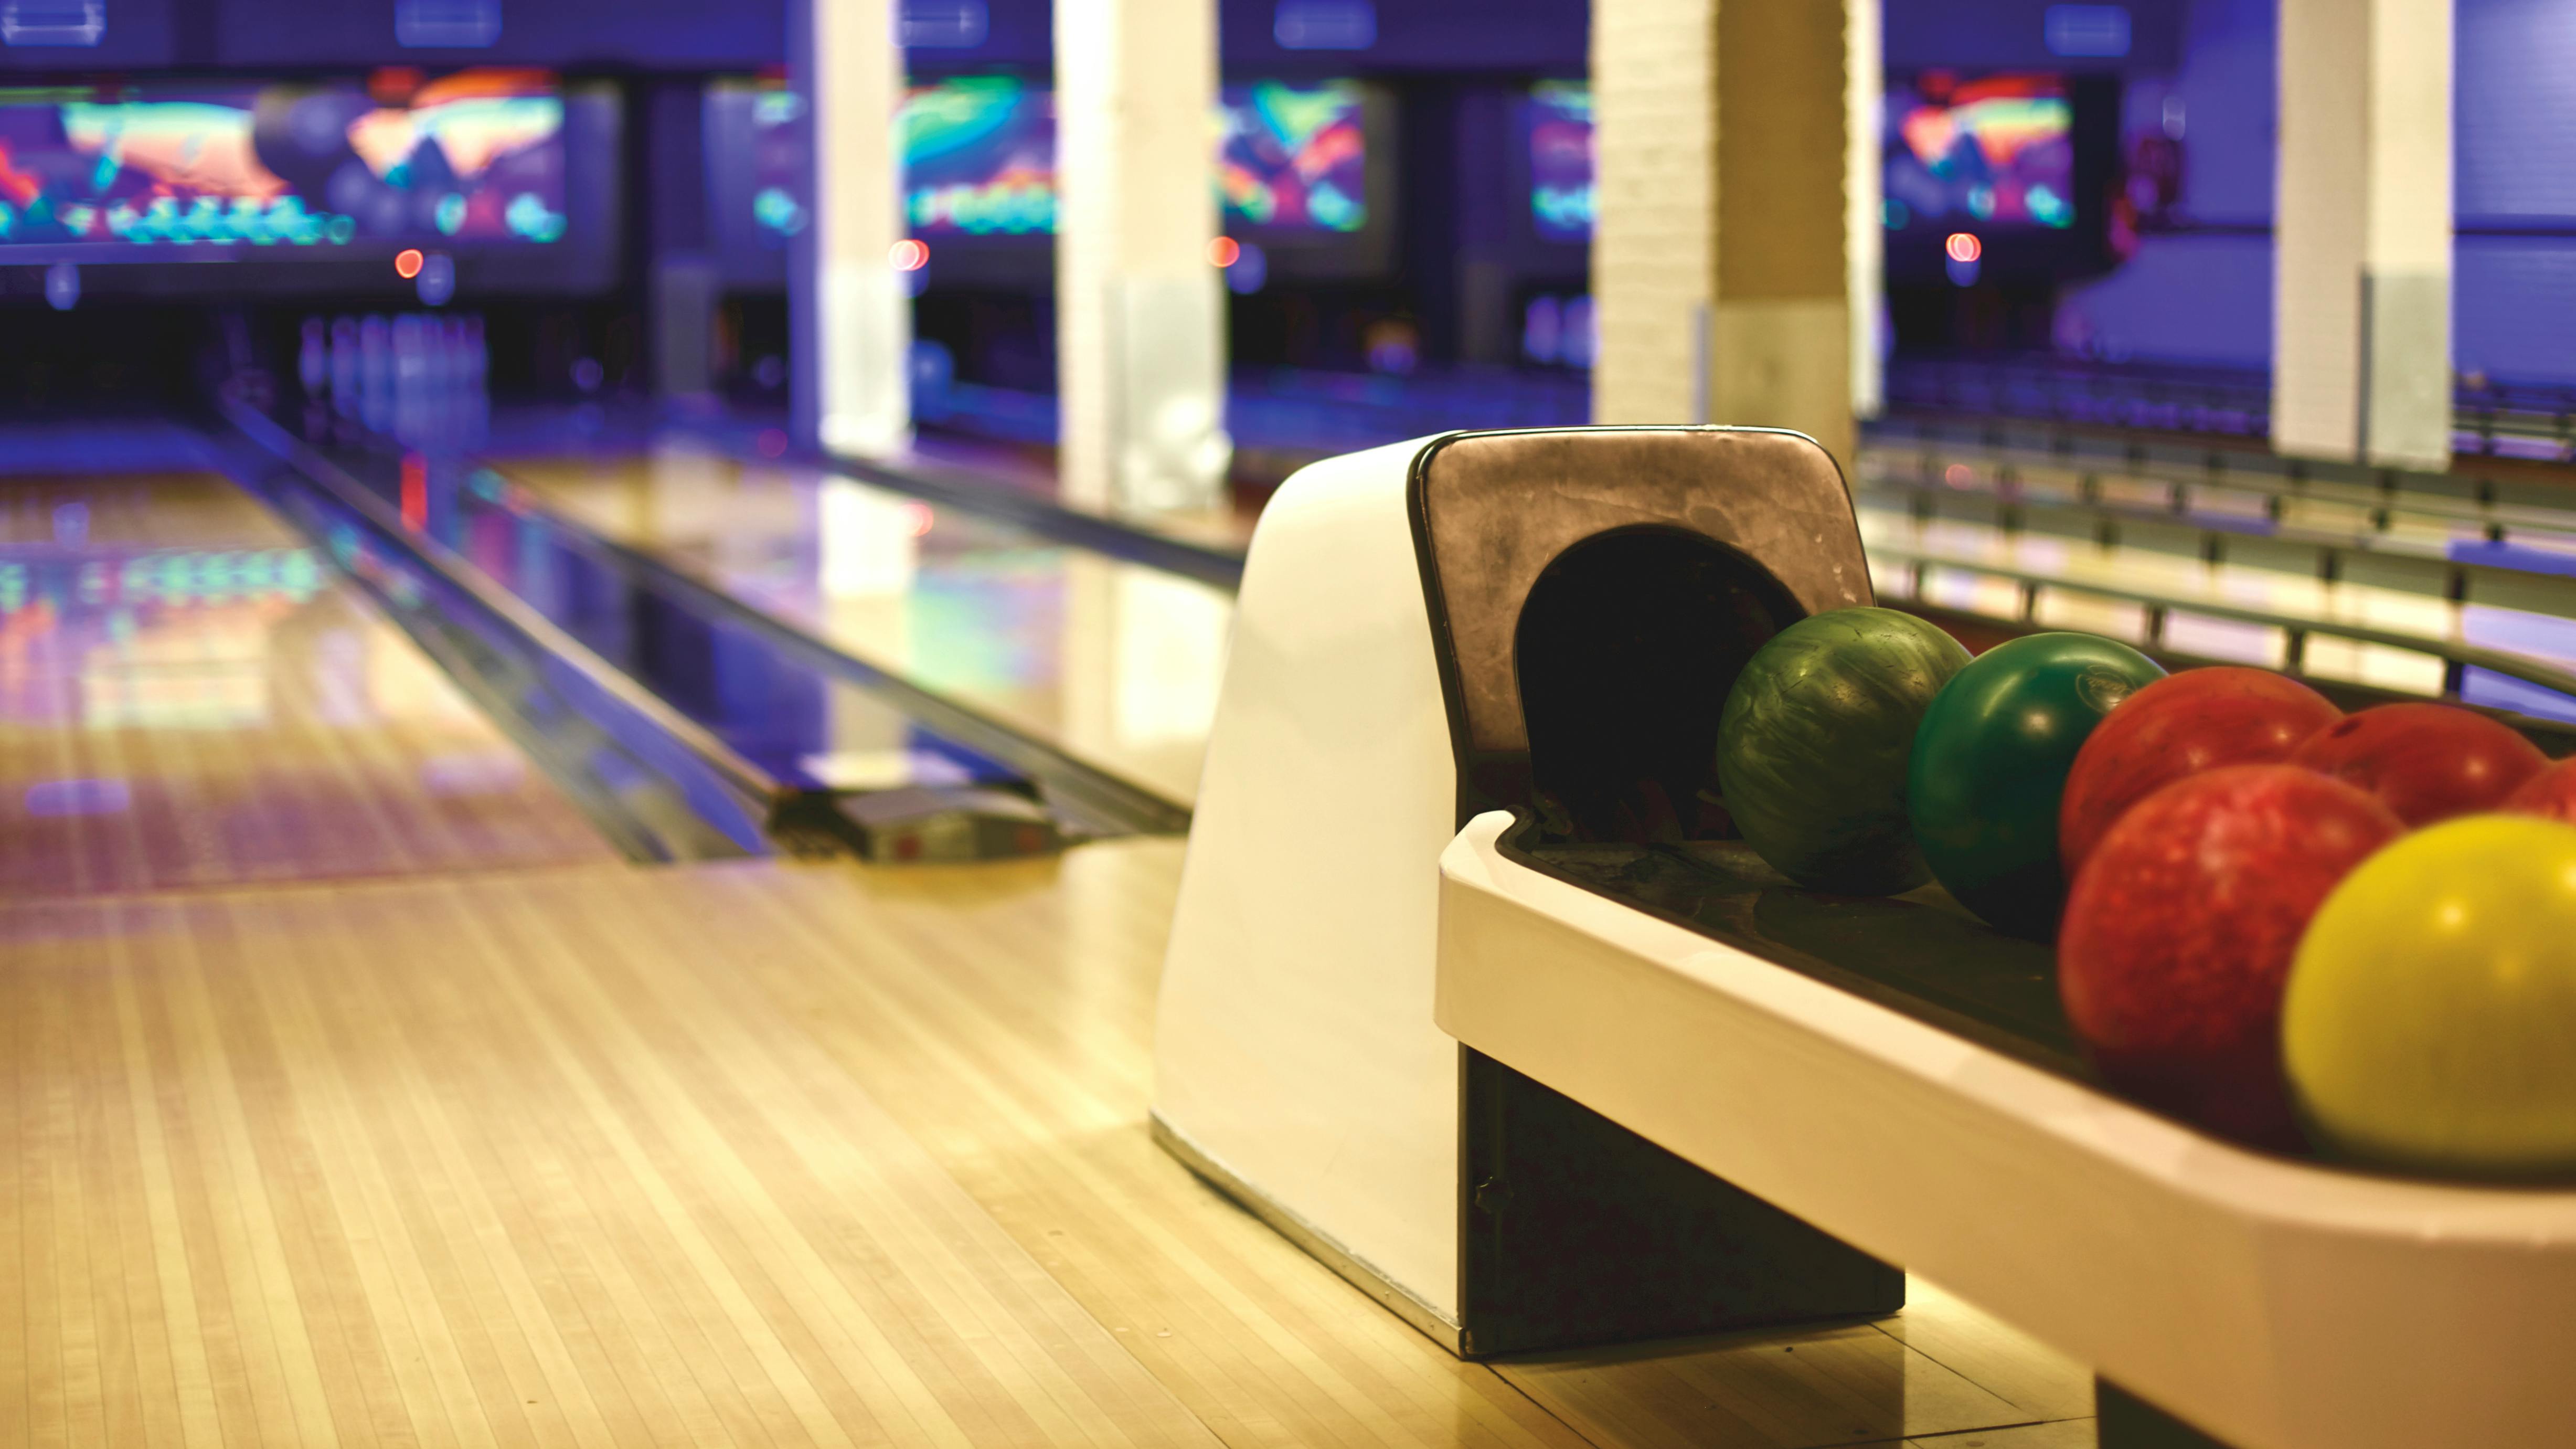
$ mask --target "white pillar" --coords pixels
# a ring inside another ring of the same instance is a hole
[[[1118,511],[1201,509],[1219,504],[1231,447],[1223,427],[1225,364],[1223,291],[1208,251],[1219,230],[1214,168],[1217,49],[1215,0],[1056,0],[1055,51],[1059,192],[1057,258],[1059,448],[1062,495],[1075,506]]]
[[[1846,264],[1851,219],[1847,44],[1842,3],[1780,4],[1749,0],[1595,0],[1592,46],[1600,207],[1591,264],[1601,346],[1594,370],[1594,414],[1597,422],[1714,422],[1791,428],[1814,436],[1849,469],[1853,445],[1853,278]]]
[[[1880,0],[1846,0],[1846,261],[1852,406],[1857,418],[1876,417],[1884,408],[1883,358],[1880,353],[1879,319],[1884,297],[1884,226],[1882,215],[1883,46]]]
[[[2451,452],[2452,14],[2451,0],[2282,0],[2280,11],[2280,145],[2275,242],[2275,320],[2272,442],[2283,453],[2436,469],[2447,468]]]
[[[891,251],[906,234],[895,120],[903,85],[903,62],[895,31],[894,0],[791,0],[790,39],[795,88],[804,101],[811,138],[813,218],[791,256],[791,300],[795,342],[794,397],[799,435],[834,451],[872,456],[899,452],[910,442],[909,391],[910,303]]]
[[[1593,417],[1599,423],[1676,423],[1708,420],[1706,333],[1716,274],[1716,0],[1594,0],[1591,43],[1598,209],[1590,260],[1597,332]]]

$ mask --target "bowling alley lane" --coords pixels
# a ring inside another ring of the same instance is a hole
[[[639,454],[522,456],[497,467],[545,507],[601,536],[648,552],[726,594],[810,632],[851,655],[1182,805],[1193,801],[1234,608],[1230,593],[1187,578],[1042,539],[1000,522],[798,465],[740,463],[686,439],[666,439]]]
[[[615,860],[595,830],[411,643],[260,504],[211,474],[12,479],[0,508],[0,845],[0,896],[99,894]]]

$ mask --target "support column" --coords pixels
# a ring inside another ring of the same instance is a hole
[[[910,302],[891,250],[906,234],[895,120],[903,82],[902,52],[895,38],[893,0],[790,0],[791,75],[810,128],[812,223],[798,237],[791,257],[792,397],[799,440],[837,452],[876,456],[901,451],[911,440],[909,406]]]
[[[1884,408],[1884,370],[1880,347],[1880,313],[1884,303],[1884,227],[1882,216],[1883,45],[1881,0],[1846,0],[1846,264],[1852,407],[1857,418],[1876,417]]]
[[[1597,332],[1592,415],[1597,423],[1681,423],[1708,420],[1708,317],[1715,283],[1717,250],[1716,0],[1593,0],[1591,45],[1598,207],[1590,260]]]
[[[2451,451],[2452,50],[2454,13],[2450,0],[2283,0],[2280,9],[2280,143],[2276,226],[2272,438],[2279,452],[2422,468],[2447,469]]]
[[[1223,290],[1208,251],[1219,230],[1213,178],[1217,89],[1215,0],[1056,0],[1055,37],[1059,196],[1057,250],[1059,449],[1062,496],[1073,505],[1111,511],[1203,509],[1218,506],[1231,449],[1223,424],[1225,361]]]
[[[1847,270],[1846,40],[1844,4],[1787,5],[1741,0],[1595,0],[1593,52],[1600,206],[1592,260],[1601,350],[1593,372],[1597,422],[1715,422],[1792,428],[1818,438],[1848,470],[1853,450],[1852,279]]]

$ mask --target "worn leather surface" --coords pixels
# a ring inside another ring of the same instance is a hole
[[[1437,630],[1444,618],[1468,753],[1484,758],[1525,753],[1530,748],[1513,654],[1522,605],[1547,564],[1581,541],[1617,528],[1664,526],[1697,532],[1760,563],[1807,613],[1873,602],[1850,496],[1830,455],[1805,437],[1774,430],[1677,428],[1590,428],[1467,435],[1437,448],[1421,470],[1420,495]]]

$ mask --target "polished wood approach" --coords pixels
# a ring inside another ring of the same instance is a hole
[[[0,1364],[21,1376],[0,1397],[25,1407],[25,1442],[670,1444],[694,1443],[1214,1445],[1215,1441],[774,1004],[736,979],[745,944],[803,955],[797,943],[705,911],[757,905],[740,880],[608,872],[18,908],[0,914],[10,941],[5,1010],[16,1068],[3,1249],[19,1267],[0,1306]]]
[[[722,594],[810,633],[852,657],[1182,805],[1194,800],[1233,613],[1231,593],[1178,575],[1055,543],[999,521],[796,465],[743,463],[674,441],[641,456],[519,458],[502,464],[505,474],[544,507],[600,536],[639,550]]]
[[[1891,1320],[1477,1365],[1454,1360],[1153,1147],[1145,1126],[1154,986],[1182,848],[1148,839],[1083,847],[1056,861],[902,871],[835,865],[597,866],[431,880],[0,905],[0,1132],[0,1444],[717,1444],[1401,1446],[1926,1445],[2069,1449],[2092,1444],[2087,1375],[1933,1290]]]
[[[604,862],[616,856],[589,823],[411,642],[256,502],[219,478],[198,476],[11,482],[0,505],[0,899],[234,886],[262,882]]]

